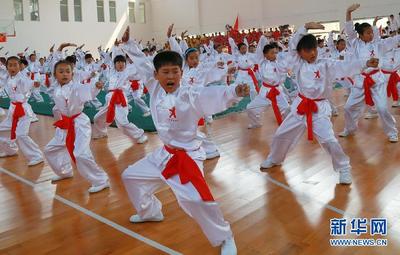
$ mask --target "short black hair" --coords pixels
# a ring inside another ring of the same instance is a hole
[[[14,60],[16,60],[18,63],[19,65],[21,63],[21,59],[16,56],[10,56],[12,57],[8,57],[6,61],[6,66],[8,66],[9,61]]]
[[[117,55],[114,59],[113,61],[114,65],[118,62],[122,62],[126,63],[127,60],[126,60],[125,56],[121,55]]]
[[[85,60],[91,58],[93,58],[92,54],[88,53],[85,55]]]
[[[366,29],[371,28],[371,25],[369,23],[365,23],[365,22],[363,23],[355,23],[355,29],[359,35],[363,35],[363,34]]]
[[[308,35],[303,36],[298,43],[296,49],[298,52],[304,49],[307,50],[316,49],[317,47],[317,41],[315,36],[311,34],[306,34]]]
[[[336,45],[338,45],[342,42],[345,42],[345,40],[341,38],[342,39],[338,39],[336,42]]]
[[[1,62],[4,66],[6,63],[7,59],[4,57],[0,57],[0,64]]]
[[[161,67],[162,67],[166,65],[175,65],[180,67],[178,68],[182,68],[183,62],[183,60],[180,54],[176,52],[172,51],[164,51],[159,53],[154,57],[153,62],[154,66],[157,72]]]
[[[277,46],[271,43],[266,45],[265,45],[263,49],[263,54],[267,54],[270,50],[277,48],[275,47]]]
[[[76,61],[76,56],[75,55],[72,55],[68,56],[64,59],[67,61],[73,64],[76,64],[77,60]]]
[[[147,48],[145,48],[141,51],[144,52],[149,52],[149,49]]]
[[[239,50],[241,50],[239,49],[243,46],[246,46],[246,44],[242,42],[240,43],[238,43],[237,46]]]
[[[29,58],[33,56],[37,56],[35,55],[37,54],[33,53],[29,55]]]
[[[25,64],[23,65],[28,66],[29,65],[28,61],[24,58],[22,59],[20,59],[20,63]]]
[[[66,60],[61,60],[57,62],[54,67],[54,73],[56,73],[56,71],[59,65],[66,64],[64,65],[69,65],[73,71],[73,68],[72,63]]]

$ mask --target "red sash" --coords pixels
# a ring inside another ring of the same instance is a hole
[[[254,72],[251,68],[245,69],[239,68],[239,70],[246,71],[248,72],[248,74],[251,78],[254,84],[255,88],[258,94],[260,89],[261,88],[259,88],[257,79]]]
[[[178,174],[182,185],[190,182],[196,189],[201,197],[203,201],[215,201],[204,178],[198,166],[194,160],[187,154],[185,150],[174,149],[167,146],[164,146],[167,152],[173,155],[167,163],[165,168],[162,172],[162,174],[166,180]]]
[[[397,83],[399,83],[400,81],[400,77],[397,71],[392,71],[380,70],[385,74],[390,74],[389,81],[388,80],[387,95],[389,97],[393,97],[394,102],[395,101],[398,101],[399,97],[397,87]]]
[[[108,108],[106,117],[106,121],[107,123],[111,123],[114,121],[115,117],[115,106],[118,105],[125,107],[127,106],[127,104],[123,91],[120,89],[116,89],[114,90],[110,90],[113,94],[110,101]]]
[[[75,127],[74,120],[82,113],[77,114],[70,117],[62,115],[62,119],[57,121],[53,124],[54,126],[64,130],[67,130],[66,142],[66,146],[71,158],[75,164],[77,162],[73,153],[74,149],[75,137]]]
[[[15,107],[12,117],[12,122],[10,139],[12,140],[16,139],[16,130],[18,123],[19,119],[24,116],[25,116],[25,112],[23,107],[23,103],[19,102],[12,102],[12,103]]]
[[[263,86],[268,88],[271,90],[267,93],[266,98],[270,100],[272,105],[273,111],[278,124],[279,126],[282,122],[282,117],[281,112],[278,106],[277,101],[277,96],[280,95],[280,91],[276,88],[280,85],[271,85],[264,82],[263,81]]]
[[[325,99],[310,99],[306,97],[301,94],[299,94],[299,96],[302,100],[298,106],[297,109],[297,113],[300,115],[306,115],[307,123],[308,140],[312,141],[313,139],[313,129],[312,125],[313,123],[312,118],[312,114],[318,112],[318,106],[316,102],[324,100]]]
[[[375,85],[375,81],[373,80],[371,76],[379,72],[379,69],[375,70],[374,70],[369,73],[361,73],[365,78],[364,77],[363,88],[364,86],[365,100],[366,104],[370,106],[374,106],[374,103],[372,98],[371,87],[373,87]]]

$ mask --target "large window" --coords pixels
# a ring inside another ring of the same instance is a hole
[[[30,10],[31,21],[38,21],[40,20],[39,11],[39,4],[38,0],[30,0],[29,4]]]
[[[110,22],[116,22],[116,1],[114,0],[110,0],[109,3],[109,8]]]
[[[139,3],[138,14],[138,22],[141,23],[146,23],[145,7],[145,3]]]
[[[81,0],[74,0],[74,9],[75,21],[77,22],[81,22],[82,20],[82,9]]]
[[[135,2],[130,1],[128,2],[129,12],[129,22],[131,23],[135,23]]]
[[[97,0],[97,12],[98,22],[103,22],[105,21],[104,8],[104,0]]]
[[[17,21],[22,21],[24,20],[23,13],[23,4],[22,0],[14,0],[14,19]]]
[[[60,15],[61,21],[66,22],[70,21],[69,20],[68,9],[68,0],[60,0]]]

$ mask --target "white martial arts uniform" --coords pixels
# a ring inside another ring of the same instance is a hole
[[[393,137],[397,137],[398,132],[396,126],[396,121],[389,111],[387,104],[387,95],[386,80],[384,75],[379,68],[367,68],[362,74],[360,73],[355,76],[354,81],[354,85],[344,108],[345,110],[345,132],[350,134],[355,132],[358,127],[358,120],[362,113],[368,98],[365,97],[364,82],[365,77],[369,76],[375,84],[370,88],[373,104],[375,105],[383,127],[384,131],[389,138]],[[357,37],[357,33],[353,30],[353,22],[350,21],[345,23],[345,30],[349,37],[349,41],[355,57],[365,62],[372,57],[382,59],[385,53],[397,46],[400,41],[400,36],[398,36],[386,39],[377,39],[371,42],[366,43]]]
[[[125,70],[119,72],[115,70],[110,70],[108,78],[109,85],[108,88],[108,92],[106,96],[106,102],[104,106],[100,108],[99,112],[95,115],[94,119],[93,132],[93,137],[96,138],[105,137],[107,134],[107,127],[113,122],[107,123],[106,118],[110,107],[114,107],[110,104],[112,101],[113,96],[116,97],[121,96],[125,99],[126,106],[123,106],[121,102],[115,104],[115,122],[118,128],[122,130],[123,133],[132,139],[138,140],[144,133],[143,129],[139,128],[128,120],[128,112],[129,114],[128,101],[126,95],[130,89],[130,85],[129,80],[140,80],[139,74],[135,65],[128,65]]]
[[[202,116],[214,114],[227,108],[232,102],[237,100],[234,86],[228,87],[217,86],[205,87],[182,86],[173,93],[167,94],[152,76],[154,71],[150,63],[147,63],[147,71],[143,70],[150,79],[145,82],[150,94],[150,106],[154,122],[161,140],[166,146],[183,149],[200,169],[201,174],[203,177],[203,160],[205,160],[205,153],[201,146],[202,142],[197,135],[197,123]],[[203,201],[198,190],[190,183],[182,184],[178,174],[166,179],[162,173],[172,156],[165,147],[161,147],[126,169],[122,176],[126,188],[130,199],[135,207],[138,214],[143,220],[149,219],[161,214],[162,203],[153,194],[165,183],[170,186],[177,198],[179,204],[187,214],[195,219],[213,246],[221,245],[223,241],[231,238],[232,234],[229,223],[225,221],[217,203],[213,201]],[[189,169],[182,169],[182,172],[186,170],[193,172]],[[140,67],[145,68],[144,62]]]
[[[399,72],[398,72],[400,68],[400,48],[394,48],[386,53],[382,58],[381,69],[386,79],[386,84],[388,92],[387,94],[388,96],[393,98],[393,101],[399,101],[400,89],[400,81]],[[394,102],[396,103],[392,106],[399,106],[398,102]]]
[[[318,59],[313,63],[309,63],[299,57],[296,50],[299,40],[308,33],[304,27],[298,30],[290,41],[289,44],[292,57],[293,71],[297,78],[299,89],[299,95],[294,101],[291,107],[291,111],[274,135],[271,147],[271,152],[266,159],[275,164],[279,164],[283,162],[289,150],[295,146],[307,128],[309,140],[314,134],[321,145],[332,157],[333,168],[337,171],[350,171],[351,168],[349,159],[343,151],[334,134],[331,119],[331,108],[327,99],[332,92],[332,87],[333,81],[339,77],[351,76],[363,69],[362,61],[356,60],[344,60]],[[307,115],[313,117],[309,126]],[[308,109],[313,109],[310,115],[306,114]]]
[[[16,136],[15,139],[0,137],[0,152],[6,156],[15,155],[19,148],[24,156],[31,162],[40,161],[43,157],[38,145],[29,137],[29,130],[33,111],[32,111],[31,107],[27,102],[31,93],[34,82],[22,73],[20,71],[16,76],[12,77],[9,76],[7,80],[5,89],[11,101],[8,113],[6,119],[0,123],[0,130],[5,131],[12,130],[13,115],[17,107],[23,107],[24,115],[20,117],[17,123],[15,132]]]
[[[63,119],[74,117],[70,125],[74,125],[75,137],[73,152],[76,161],[76,165],[79,172],[85,179],[92,183],[92,186],[99,186],[108,182],[108,176],[96,163],[91,152],[90,146],[91,136],[91,125],[90,120],[86,114],[82,112],[85,102],[93,99],[99,92],[93,80],[90,84],[84,85],[72,81],[62,86],[58,85],[55,89],[54,94],[54,100],[57,108],[63,116]],[[54,137],[45,147],[45,156],[50,166],[57,175],[61,177],[67,177],[72,176],[72,172],[71,157],[67,150],[67,137],[68,131],[57,127]]]

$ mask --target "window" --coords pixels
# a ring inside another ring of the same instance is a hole
[[[135,23],[135,2],[133,2],[129,1],[128,5],[129,9],[129,22],[131,23]]]
[[[39,11],[39,4],[38,0],[30,0],[30,5],[29,3],[30,11],[31,21],[38,21],[40,20]]]
[[[110,0],[109,3],[109,10],[110,18],[110,22],[116,22],[116,1],[112,0]]]
[[[81,22],[82,20],[82,9],[81,0],[74,0],[74,9],[75,21],[77,22]]]
[[[104,12],[104,0],[97,0],[97,12],[98,22],[103,22],[105,21]]]
[[[139,3],[139,8],[138,19],[139,23],[146,23],[145,8],[145,3]]]
[[[60,0],[60,17],[62,22],[67,22],[69,21],[68,10],[68,0]]]
[[[17,21],[22,21],[24,20],[23,15],[23,5],[22,0],[14,0],[14,19]]]

